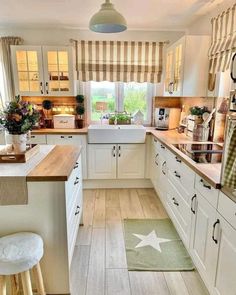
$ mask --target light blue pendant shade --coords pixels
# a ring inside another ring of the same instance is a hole
[[[116,33],[124,31],[127,29],[127,24],[125,18],[118,12],[114,9],[114,5],[108,0],[106,0],[106,2],[101,5],[101,9],[97,13],[93,15],[90,21],[89,26],[90,30],[101,33]]]

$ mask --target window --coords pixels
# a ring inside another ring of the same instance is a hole
[[[92,82],[82,82],[85,94],[88,98],[88,122],[93,123],[98,122],[101,118],[102,114],[111,113],[117,111],[121,112],[125,111],[128,113],[135,114],[139,109],[144,115],[144,124],[151,124],[151,115],[153,91],[153,84],[149,83],[141,83],[131,82],[127,83],[119,82],[107,82],[109,81],[96,82],[90,81]]]
[[[102,113],[108,113],[113,112],[116,110],[115,93],[115,83],[111,82],[104,81],[102,82],[90,82],[90,93],[91,115],[91,121],[98,121],[101,117]]]

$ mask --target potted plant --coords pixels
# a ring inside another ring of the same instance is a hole
[[[77,129],[78,128],[83,128],[84,126],[84,116],[85,112],[84,101],[84,95],[77,95],[76,98],[77,105],[75,109],[77,115],[76,120]]]
[[[14,100],[9,103],[5,109],[1,112],[0,117],[0,126],[5,129],[6,138],[6,142],[12,144],[15,153],[21,153],[26,151],[27,136],[29,131],[32,130],[34,125],[38,122],[39,118],[39,113],[36,109],[31,103],[20,100],[20,96],[16,96]]]

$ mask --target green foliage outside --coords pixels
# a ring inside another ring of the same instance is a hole
[[[125,85],[124,92],[124,110],[128,113],[133,114],[139,110],[143,112],[145,120],[147,116],[147,106],[146,93],[147,89],[146,86],[135,87],[132,83]],[[101,112],[96,109],[96,102],[106,102],[108,109],[103,113],[110,113],[116,111],[115,102],[115,96],[110,89],[104,88],[97,88],[93,89],[91,94],[92,114],[92,121],[99,121],[101,116]]]
[[[139,87],[139,89],[137,89],[134,85],[130,84],[125,87],[124,107],[124,110],[128,112],[129,113],[133,114],[139,110],[144,114],[144,118],[146,119],[147,113],[147,109],[146,90],[147,92],[146,87]]]

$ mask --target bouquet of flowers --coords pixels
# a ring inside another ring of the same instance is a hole
[[[32,130],[33,126],[38,122],[39,118],[39,113],[31,103],[20,100],[20,96],[16,96],[14,100],[10,102],[7,106],[0,114],[0,126],[7,130],[10,134],[24,134],[31,130]]]

